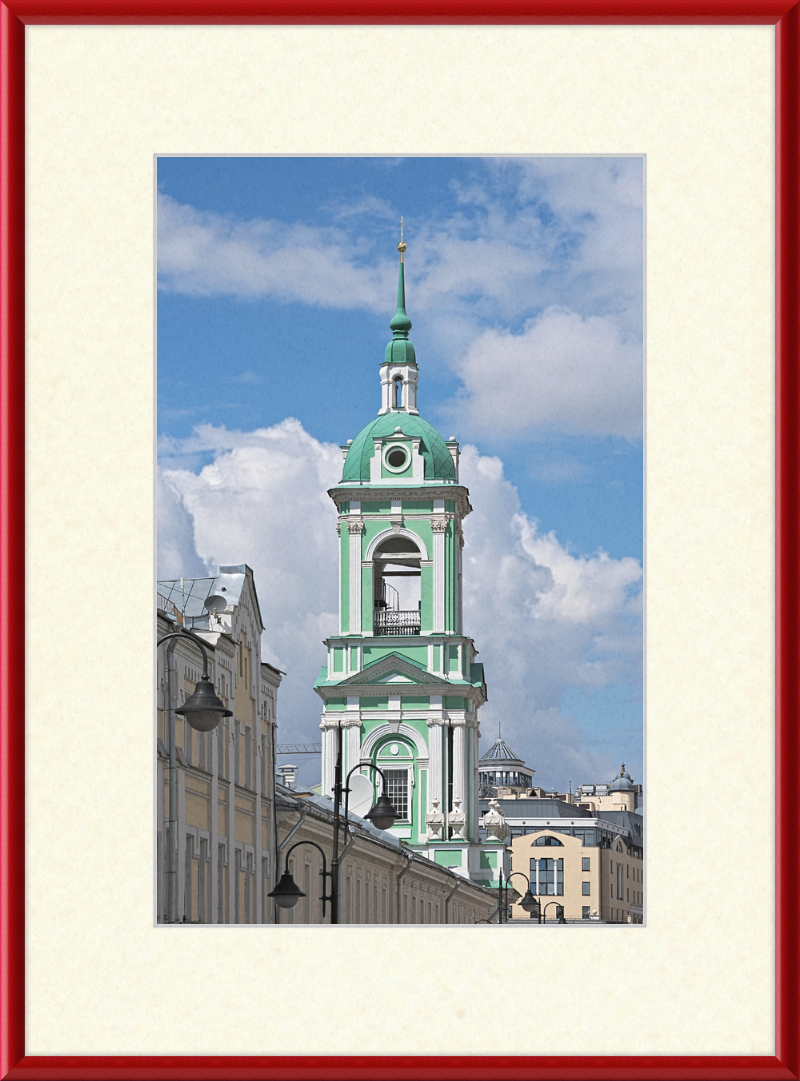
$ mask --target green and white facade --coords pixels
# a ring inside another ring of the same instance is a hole
[[[479,842],[478,781],[479,708],[486,700],[486,685],[473,640],[465,634],[462,619],[462,522],[471,510],[468,490],[459,483],[459,446],[454,438],[446,440],[419,415],[416,402],[418,373],[414,347],[407,337],[412,324],[405,310],[404,267],[401,257],[397,311],[390,324],[393,334],[380,369],[381,405],[377,416],[342,448],[344,459],[341,483],[328,492],[338,508],[340,595],[338,632],[325,640],[329,656],[314,687],[322,699],[322,792],[332,795],[338,726],[343,728],[343,775],[359,762],[371,762],[387,772],[390,799],[403,816],[390,831],[437,863],[487,886],[496,880],[501,845]],[[379,790],[379,776],[366,765],[359,772]]]

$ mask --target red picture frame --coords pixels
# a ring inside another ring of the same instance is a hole
[[[798,447],[800,384],[800,5],[780,0],[347,0],[202,0],[15,0],[0,4],[0,506],[0,1023],[0,1079],[237,1079],[358,1079],[458,1079],[540,1079],[548,1081],[743,1079],[800,1079],[800,865],[800,803],[795,793],[800,774],[799,644],[798,640],[800,525]],[[24,579],[24,98],[24,26],[28,24],[353,23],[766,24],[776,25],[776,908],[776,1056],[666,1056],[306,1057],[174,1056],[34,1057],[25,1055],[24,909],[24,730],[19,702],[11,693],[24,682],[24,633],[20,624],[17,583]]]

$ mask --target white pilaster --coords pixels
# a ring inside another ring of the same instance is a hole
[[[346,734],[346,759],[343,770],[343,781],[348,771],[360,761],[360,723],[357,721],[347,721]]]
[[[336,727],[323,722],[323,770],[322,782],[324,795],[332,796],[334,783],[336,751]]]
[[[362,577],[361,540],[364,527],[363,520],[359,515],[348,519],[348,527],[350,542],[349,552],[350,574],[350,634],[361,634]]]
[[[464,723],[452,722],[453,732],[453,800],[460,799],[462,803],[462,810],[466,810],[467,779],[466,728]]]
[[[472,799],[471,804],[468,808],[469,835],[473,840],[478,838],[479,805],[478,800],[478,784],[479,780],[478,769],[479,756],[478,751],[479,731],[477,725],[468,729],[471,747],[471,783]]]
[[[433,800],[438,798],[441,806],[443,796],[442,787],[442,726],[443,722],[439,719],[428,720],[429,767],[428,778],[428,801],[430,806]]]
[[[433,547],[433,633],[442,633],[445,629],[445,534],[447,526],[446,520],[442,518],[432,518],[431,522]]]

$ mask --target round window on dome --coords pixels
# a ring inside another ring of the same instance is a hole
[[[388,448],[385,454],[385,462],[388,468],[394,471],[402,471],[408,466],[409,457],[407,449],[402,446],[395,445]]]

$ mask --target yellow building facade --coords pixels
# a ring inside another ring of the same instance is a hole
[[[512,871],[520,873],[530,880],[531,891],[541,904],[546,921],[557,919],[557,906],[563,906],[565,920],[592,920],[610,923],[641,923],[643,915],[644,871],[643,848],[618,835],[608,847],[586,846],[581,838],[546,829],[515,837],[511,843]],[[516,902],[511,905],[512,919],[529,920],[530,916]],[[511,884],[518,893],[524,892],[522,878],[511,877]]]
[[[282,673],[260,660],[260,639],[263,626],[251,569],[245,565],[221,567],[216,577],[158,582],[157,640],[183,627],[201,640],[209,658],[209,675],[223,704],[234,713],[210,732],[196,732],[176,713],[175,722],[177,800],[176,921],[196,923],[269,923],[275,844],[274,797],[276,701]],[[156,730],[156,784],[157,798],[156,921],[168,922],[169,872],[169,668],[172,664],[173,710],[192,694],[202,671],[200,650],[187,634],[158,648]],[[207,608],[208,598],[218,598]]]

